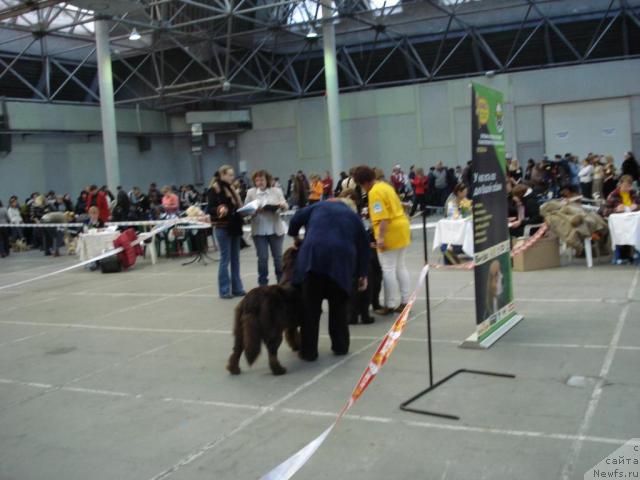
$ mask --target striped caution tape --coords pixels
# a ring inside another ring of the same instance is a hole
[[[0,286],[0,290],[2,290],[17,287],[29,283],[47,278],[75,269],[85,266],[112,256],[123,251],[123,248],[115,248],[100,255],[85,261],[77,263],[59,270],[18,282],[12,284]],[[139,235],[135,241],[131,243],[131,246],[135,246],[171,227],[180,221],[179,218],[171,221],[166,221],[149,232]]]
[[[429,270],[429,266],[423,266],[418,282],[405,307],[386,334],[355,387],[348,401],[340,412],[331,426],[315,439],[261,478],[261,480],[288,480],[305,465],[323,443],[340,420],[362,395],[375,378],[394,350],[407,324],[409,314],[422,287]]]
[[[106,222],[105,226],[129,227],[136,226],[153,226],[162,225],[169,221],[177,220],[177,223],[188,225],[195,224],[207,224],[210,228],[208,215],[204,221],[204,217],[185,217],[177,219],[152,220],[140,221]],[[0,228],[80,228],[86,225],[83,223],[79,223],[71,222],[69,223],[28,223],[12,224],[0,223]]]
[[[548,224],[544,223],[536,232],[535,234],[530,237],[524,242],[510,252],[511,258],[523,253],[535,245],[549,230]],[[470,270],[475,267],[475,263],[472,261],[453,265],[433,264],[429,264],[430,268],[441,270]]]

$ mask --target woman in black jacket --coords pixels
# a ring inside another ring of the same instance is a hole
[[[242,201],[231,185],[235,176],[233,168],[224,164],[218,171],[218,178],[213,178],[207,194],[208,200],[208,211],[215,229],[215,235],[220,251],[220,259],[218,271],[218,285],[220,297],[226,299],[246,295],[240,276],[240,268],[239,257],[242,234],[242,217],[236,211],[242,207]]]
[[[540,214],[539,203],[531,188],[521,184],[517,184],[512,191],[512,198],[516,206],[518,214],[517,220],[510,225],[510,235],[516,237],[521,237],[524,233],[524,228],[528,225],[533,225],[542,223],[543,219]]]

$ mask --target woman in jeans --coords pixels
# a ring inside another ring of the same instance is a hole
[[[280,188],[271,186],[273,181],[271,175],[264,170],[258,170],[251,176],[255,187],[248,190],[245,202],[247,204],[255,200],[259,201],[259,207],[251,222],[251,233],[255,246],[258,259],[258,285],[263,286],[268,285],[268,265],[269,249],[271,250],[277,282],[280,282],[282,274],[282,250],[285,227],[278,212],[287,209],[287,203]]]
[[[208,212],[215,227],[215,235],[220,251],[220,259],[218,273],[218,285],[220,298],[229,299],[235,296],[243,296],[245,293],[240,276],[240,265],[239,261],[240,245],[242,234],[242,217],[236,212],[242,205],[241,199],[231,186],[234,179],[234,172],[232,166],[224,165],[218,169],[218,178],[213,177],[208,193]],[[231,271],[229,276],[229,266]]]

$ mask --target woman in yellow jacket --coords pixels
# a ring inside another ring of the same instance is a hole
[[[410,243],[410,224],[399,198],[393,187],[385,182],[376,180],[376,172],[368,166],[360,166],[355,169],[353,176],[355,182],[368,192],[368,204],[369,216],[373,227],[378,255],[383,274],[383,280],[385,296],[385,307],[375,312],[379,314],[386,314],[402,311],[408,301],[410,284],[409,274],[405,264],[406,249]],[[398,298],[398,289],[400,294]]]

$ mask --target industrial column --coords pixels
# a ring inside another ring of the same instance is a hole
[[[95,30],[100,97],[104,157],[107,185],[111,191],[115,192],[117,187],[120,183],[120,173],[117,140],[112,72],[109,38],[109,21],[100,19],[95,22]]]
[[[331,155],[331,168],[334,181],[340,178],[339,174],[344,169],[342,155],[341,126],[340,116],[338,74],[337,67],[335,39],[335,29],[332,19],[331,0],[322,0],[323,35],[324,57],[324,66],[328,115],[328,121],[330,137]]]

